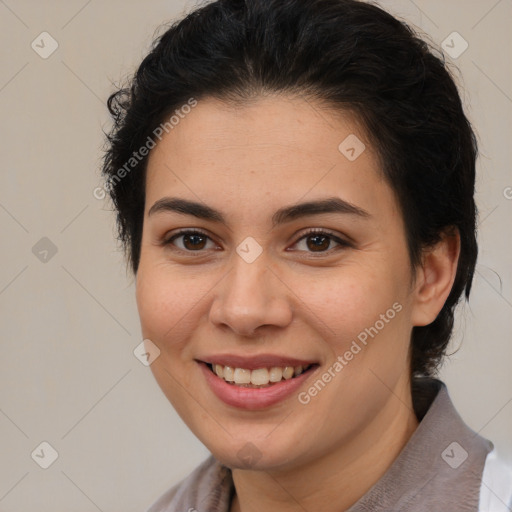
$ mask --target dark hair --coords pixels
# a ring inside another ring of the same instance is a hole
[[[406,24],[374,5],[356,0],[218,0],[196,9],[157,38],[129,84],[109,97],[108,106],[114,122],[104,160],[103,171],[117,214],[118,230],[134,274],[139,264],[145,195],[145,172],[147,157],[130,160],[153,136],[157,127],[168,119],[172,112],[194,99],[209,97],[235,102],[244,102],[266,93],[300,94],[336,108],[353,112],[362,124],[379,157],[383,174],[395,193],[403,215],[411,266],[420,264],[423,249],[436,243],[447,230],[456,228],[460,234],[461,248],[456,277],[450,294],[436,320],[429,325],[413,328],[411,344],[411,376],[434,376],[439,368],[452,332],[455,307],[463,292],[469,297],[477,256],[476,227],[476,208],[474,200],[475,162],[477,155],[476,138],[464,113],[459,94],[442,55],[423,40]]]

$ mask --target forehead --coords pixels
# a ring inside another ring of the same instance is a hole
[[[352,112],[328,109],[311,100],[301,97],[275,95],[258,98],[245,104],[228,103],[212,98],[207,98],[198,102],[197,106],[181,118],[164,137],[165,143],[160,145],[178,152],[190,150],[192,144],[203,152],[211,151],[216,152],[227,149],[231,151],[263,148],[268,145],[283,148],[281,152],[291,158],[294,153],[306,152],[320,160],[325,160],[338,155],[338,145],[350,134],[356,135],[361,140],[367,138]],[[373,148],[368,148],[367,153],[371,153]]]
[[[274,96],[261,98],[244,105],[229,104],[210,98],[202,100],[170,130],[150,153],[147,174],[147,208],[166,193],[204,199],[217,204],[251,200],[256,202],[266,198],[276,203],[283,202],[291,203],[307,195],[349,195],[351,201],[371,205],[377,193],[384,202],[383,190],[389,187],[383,182],[377,157],[360,125],[352,113],[329,110],[305,98]]]

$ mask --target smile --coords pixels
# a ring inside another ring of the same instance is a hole
[[[281,367],[277,366],[266,368],[260,368],[251,370],[244,368],[234,368],[230,366],[225,366],[218,364],[207,364],[211,371],[226,382],[239,386],[253,388],[269,387],[284,380],[288,380],[298,376],[309,369],[313,365],[287,366]]]
[[[319,363],[271,356],[259,356],[251,358],[223,355],[225,356],[212,356],[205,360],[196,360],[203,375],[207,385],[216,397],[226,404],[238,409],[253,410],[261,410],[278,403],[298,393],[306,380],[320,368]]]

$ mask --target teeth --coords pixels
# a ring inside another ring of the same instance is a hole
[[[267,385],[269,382],[269,371],[265,368],[261,368],[263,369],[256,369],[249,373],[251,373],[250,380],[251,384],[256,385]]]
[[[283,369],[279,367],[272,367],[270,371],[270,373],[269,378],[270,382],[277,382],[281,381],[283,372]]]
[[[214,364],[212,367],[213,372],[219,377],[230,383],[246,387],[265,387],[274,383],[280,382],[282,380],[288,380],[303,373],[310,366],[304,366],[291,367],[293,366],[280,367],[262,368],[251,370],[240,368],[236,368]]]
[[[294,367],[290,367],[288,366],[284,368],[283,373],[283,378],[288,380],[289,379],[293,377],[294,373]]]
[[[234,371],[234,382],[237,384],[247,384],[251,383],[251,371],[246,369],[236,368]]]
[[[223,379],[229,382],[233,382],[234,380],[234,370],[232,367],[226,366],[223,369]],[[219,366],[221,365],[216,365]]]

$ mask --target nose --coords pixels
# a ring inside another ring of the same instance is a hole
[[[283,327],[289,325],[292,319],[292,310],[287,288],[274,271],[268,268],[266,260],[262,254],[255,262],[247,263],[237,255],[234,255],[234,262],[231,270],[216,288],[217,292],[211,305],[209,318],[213,324],[224,329],[228,328],[239,336],[250,337],[255,336],[259,330]]]

